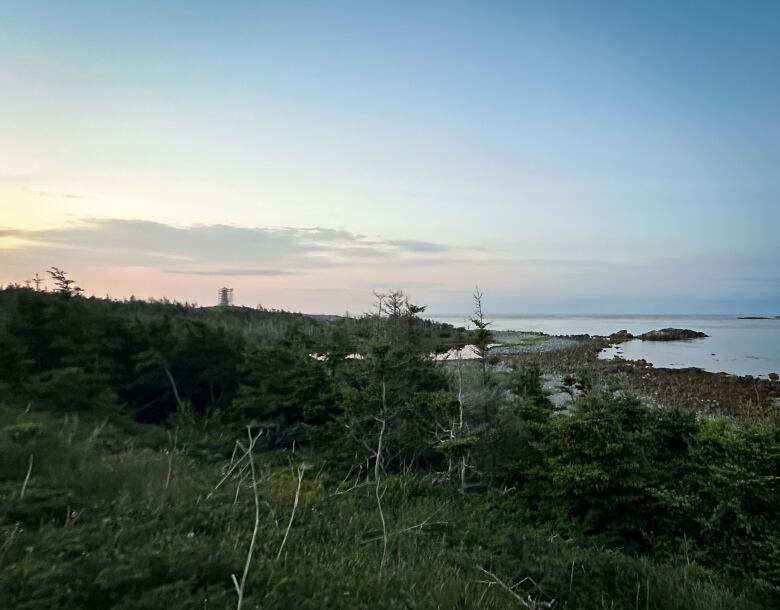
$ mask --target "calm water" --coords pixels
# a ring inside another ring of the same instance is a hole
[[[493,330],[539,331],[549,334],[575,334],[608,335],[623,329],[635,334],[668,327],[685,328],[705,332],[709,338],[688,341],[662,342],[630,341],[601,355],[610,359],[617,354],[627,359],[644,359],[656,366],[674,368],[697,367],[714,372],[725,372],[742,375],[766,376],[770,372],[780,372],[780,319],[756,320],[739,320],[737,316],[547,316],[541,317],[508,316],[494,318]],[[465,317],[448,316],[435,318],[462,326],[467,324]]]

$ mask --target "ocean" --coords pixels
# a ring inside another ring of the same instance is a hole
[[[723,372],[740,375],[765,376],[773,372],[780,374],[780,319],[742,320],[736,315],[678,315],[674,316],[582,315],[578,316],[503,316],[491,318],[493,330],[533,331],[561,335],[579,334],[608,335],[620,330],[626,330],[635,335],[652,330],[670,327],[691,329],[709,334],[708,338],[685,341],[666,342],[630,341],[602,353],[602,358],[611,358],[617,355],[627,359],[643,359],[658,367],[679,368],[696,367],[713,372]],[[460,326],[468,326],[467,316],[431,316],[434,320],[444,321]]]

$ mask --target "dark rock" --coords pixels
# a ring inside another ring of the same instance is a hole
[[[650,331],[638,336],[639,339],[646,341],[671,341],[686,340],[709,337],[705,333],[688,329],[665,328],[665,329]]]
[[[621,330],[614,333],[609,336],[609,341],[612,343],[622,343],[631,340],[635,337],[626,330]]]
[[[761,320],[772,319],[766,316],[743,316],[738,318],[738,319],[743,320]]]

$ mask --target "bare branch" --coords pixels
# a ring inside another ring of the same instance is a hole
[[[245,449],[242,443],[236,440],[236,447],[240,448],[244,453],[239,459],[234,461],[235,455],[235,448],[231,460],[231,465],[226,473],[211,492],[206,497],[208,500],[222,485],[250,454],[249,450]],[[256,436],[250,438],[250,448],[253,448],[258,438],[265,432],[262,428]]]
[[[382,527],[383,545],[383,550],[379,570],[380,574],[384,567],[386,559],[388,539],[386,522],[381,502],[380,486],[381,484],[380,474],[382,461],[382,449],[386,424],[385,414],[386,412],[386,384],[384,378],[382,380],[382,417],[377,419],[381,425],[377,446],[374,474],[375,482],[375,494],[377,505]]]
[[[175,400],[179,409],[179,410],[183,410],[183,404],[179,394],[177,385],[173,376],[169,368],[167,366],[163,368],[165,372],[173,391]]]
[[[247,426],[247,430],[249,441],[249,445],[246,452],[249,462],[255,509],[255,518],[254,525],[243,573],[239,584],[234,574],[230,574],[238,595],[237,610],[241,610],[243,602],[246,582],[257,536],[260,520],[260,508],[256,475],[254,464],[254,459],[252,454],[255,443],[260,434],[254,437],[252,436],[251,427]]]
[[[298,476],[298,482],[294,500],[293,507],[286,531],[284,537],[277,554],[276,558],[277,562],[281,557],[283,550],[288,538],[294,519],[299,500],[302,481],[305,469],[303,465],[302,465],[297,468]]]
[[[29,480],[30,479],[33,466],[34,456],[35,455],[31,454],[29,459],[29,463],[27,472],[20,493],[20,500],[24,497]]]
[[[13,543],[17,535],[20,531],[20,524],[18,521],[8,533],[5,541],[0,548],[0,559],[3,558],[7,550]]]
[[[421,522],[401,529],[388,534],[388,538],[412,531],[418,533],[422,531],[425,526],[429,524],[445,525],[449,522],[441,521],[431,522],[431,519],[448,505],[444,504],[437,508],[434,512]],[[365,541],[366,544],[384,539],[380,536]]]
[[[554,607],[555,603],[555,599],[548,601],[534,600],[529,593],[525,599],[514,590],[524,583],[529,582],[533,584],[535,588],[539,588],[537,583],[530,577],[526,577],[511,586],[508,585],[493,573],[479,566],[476,566],[480,571],[490,577],[490,581],[479,581],[484,584],[493,585],[497,585],[506,591],[520,604],[524,607],[530,610],[548,610]]]
[[[172,449],[169,451],[168,460],[168,467],[166,479],[164,487],[167,490],[169,486],[172,474],[173,466],[173,459],[177,444],[178,438],[178,428],[177,426],[174,437]],[[169,437],[170,440],[170,434]]]
[[[347,489],[343,489],[344,484],[346,483],[348,478],[354,469],[354,464],[350,469],[346,476],[331,495],[332,496],[336,496],[346,494],[352,491],[369,483],[368,481],[364,484],[360,485],[360,480],[363,469],[363,465],[361,463],[358,467],[358,469],[354,483]]]

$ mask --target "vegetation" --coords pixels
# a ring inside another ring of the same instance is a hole
[[[422,310],[399,292],[377,295],[377,311],[355,319],[325,320],[290,314],[226,308],[210,311],[173,303],[118,302],[85,298],[68,283],[56,293],[16,286],[0,293],[0,608],[61,608],[667,608],[671,609],[772,608],[780,604],[780,426],[776,413],[758,407],[740,418],[721,416],[700,420],[681,411],[649,408],[631,396],[570,378],[579,395],[567,412],[556,411],[544,392],[538,372],[530,368],[494,371],[490,360],[440,362],[430,355],[462,343],[460,330],[420,320]],[[479,294],[476,337],[491,341]]]

